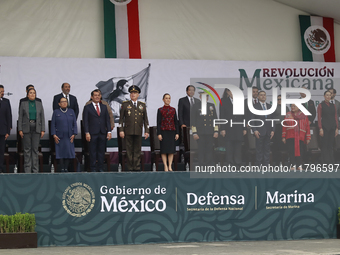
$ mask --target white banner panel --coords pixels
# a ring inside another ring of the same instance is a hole
[[[340,63],[275,62],[226,61],[200,60],[150,60],[142,59],[138,60],[128,59],[77,59],[0,57],[0,83],[5,86],[5,97],[9,98],[12,106],[13,122],[13,129],[16,130],[16,121],[18,117],[19,100],[26,96],[25,89],[28,84],[33,84],[37,91],[37,96],[42,99],[45,112],[46,126],[47,130],[47,121],[52,117],[52,101],[54,95],[61,93],[61,83],[68,82],[71,86],[71,94],[77,96],[80,112],[78,119],[78,127],[83,107],[90,98],[91,91],[97,88],[96,84],[101,81],[108,81],[113,78],[112,89],[108,88],[107,94],[115,89],[116,82],[122,79],[128,79],[132,83],[141,78],[134,75],[139,73],[150,65],[147,90],[145,94],[150,125],[156,125],[156,119],[157,109],[163,105],[162,98],[163,94],[167,92],[171,94],[172,98],[171,105],[177,108],[178,100],[186,95],[185,88],[192,82],[194,86],[201,86],[196,82],[208,82],[212,88],[216,84],[232,78],[238,79],[240,88],[244,90],[249,86],[258,86],[260,90],[266,90],[268,95],[267,102],[271,101],[271,88],[294,87],[300,87],[304,85],[308,85],[316,105],[323,100],[323,92],[327,89],[332,88],[339,89]],[[13,130],[9,139],[16,139],[15,134]],[[221,97],[223,91],[219,88],[218,92]],[[115,128],[113,134],[117,134]]]

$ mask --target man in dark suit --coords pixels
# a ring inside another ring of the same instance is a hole
[[[101,96],[100,89],[97,89],[93,91],[92,90],[91,95],[92,103],[85,106],[83,112],[83,122],[86,139],[89,143],[90,165],[91,171],[94,172],[97,170],[101,172],[103,171],[103,166],[105,154],[106,144],[106,137],[109,141],[111,138],[111,131],[110,120],[108,112],[107,107],[100,102]]]
[[[253,105],[254,105],[259,102],[258,95],[259,91],[257,87],[255,86],[253,86],[252,89],[252,101]],[[244,101],[244,104],[245,116],[247,122],[251,117],[252,114],[249,109],[248,104],[248,99],[247,97]]]
[[[192,85],[188,85],[186,89],[187,96],[179,99],[178,106],[178,112],[179,124],[181,128],[186,127],[190,127],[190,110],[194,105],[201,104],[200,100],[196,98],[193,97],[195,92],[195,87]]]
[[[257,165],[268,165],[270,160],[270,141],[274,135],[274,126],[271,121],[266,121],[266,119],[271,119],[271,115],[258,115],[252,114],[252,119],[258,119],[263,121],[263,126],[261,121],[252,121],[251,125],[252,130],[256,138],[256,161]],[[254,108],[258,110],[267,110],[271,108],[270,104],[266,103],[266,91],[260,91],[258,95],[259,103],[254,104]]]
[[[0,173],[4,172],[4,168],[3,164],[4,160],[5,144],[5,140],[9,137],[10,131],[12,127],[12,118],[10,102],[9,100],[3,97],[4,95],[4,86],[0,84],[0,117],[1,121],[0,130]]]
[[[145,102],[138,101],[138,98],[141,91],[139,87],[135,85],[131,85],[128,90],[129,91],[131,100],[124,101],[121,106],[119,124],[123,129],[119,134],[122,139],[126,138],[125,139],[126,144],[127,162],[128,169],[131,171],[140,171],[140,163],[141,147],[143,124],[145,131],[145,139],[149,138],[149,126]]]
[[[227,162],[228,165],[236,166],[238,169],[241,165],[242,161],[242,146],[243,138],[247,131],[246,125],[245,115],[233,115],[233,96],[232,92],[226,88],[228,97],[222,97],[222,104],[220,107],[220,119],[224,119],[228,121],[228,123],[220,126],[220,128],[222,137],[225,137],[225,141]],[[239,123],[244,123],[243,125]],[[239,124],[233,124],[237,123]]]
[[[313,100],[311,98],[307,103],[303,103],[303,105],[311,114],[312,115],[308,116],[310,126],[311,125],[313,125],[314,119],[315,121],[316,113],[316,108]],[[305,98],[306,96],[306,94],[302,93],[300,93],[301,98]],[[304,86],[301,88],[307,89],[308,89],[308,88]]]
[[[192,121],[192,125],[193,139],[197,141],[198,145],[198,161],[199,165],[211,165],[215,162],[213,161],[214,157],[214,144],[215,140],[218,136],[218,126],[213,127],[214,119],[217,119],[217,115],[215,105],[209,102],[208,101],[208,95],[206,95],[207,98],[207,111],[205,116],[201,112],[201,104],[195,104],[192,108],[192,115],[191,119]],[[205,95],[200,92],[200,98]]]
[[[329,91],[331,94],[331,98],[330,103],[331,103],[335,104],[338,117],[338,121],[339,121],[340,115],[340,102],[336,99],[335,98],[336,94],[336,90],[333,88],[331,89],[329,89]]]
[[[57,109],[59,109],[59,102],[60,98],[65,97],[68,101],[68,108],[72,108],[75,113],[76,117],[76,119],[78,118],[79,110],[78,102],[76,97],[70,94],[70,84],[68,83],[63,83],[61,87],[62,91],[62,93],[55,95],[53,101],[53,111]]]
[[[28,101],[28,97],[27,96],[25,97],[20,99],[19,104],[19,108],[17,109],[20,109],[20,106],[23,101]],[[26,95],[28,91],[28,90],[35,87],[33,86],[35,85],[30,84],[26,86]],[[41,99],[36,97],[35,100],[41,102],[42,102]]]

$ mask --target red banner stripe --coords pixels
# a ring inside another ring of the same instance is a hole
[[[140,36],[139,27],[139,19],[138,4],[138,0],[132,0],[127,6],[128,27],[129,45],[129,58],[131,58],[140,59],[141,57]]]
[[[325,62],[335,62],[335,55],[334,38],[334,20],[331,18],[323,18],[323,25],[324,27],[328,32],[331,38],[331,45],[329,50],[324,54],[324,58]]]

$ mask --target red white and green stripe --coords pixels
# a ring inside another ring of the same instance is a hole
[[[334,37],[334,21],[332,18],[328,18],[315,16],[311,16],[299,15],[300,25],[301,39],[302,45],[303,61],[326,62],[335,62]]]
[[[124,1],[111,0],[103,0],[104,6],[104,30],[105,52],[105,58],[133,58],[137,59],[141,58],[140,39],[139,27],[139,23],[138,0],[126,1],[129,4],[124,4]],[[112,3],[114,2],[119,2],[116,4]]]

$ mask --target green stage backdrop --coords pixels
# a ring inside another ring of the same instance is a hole
[[[50,174],[1,174],[0,179],[0,214],[13,214],[17,212],[32,213],[36,215],[39,246],[62,245],[106,245],[157,242],[183,242],[237,240],[270,240],[316,238],[336,238],[337,208],[340,204],[340,181],[336,179],[192,179],[189,173],[183,172],[171,173],[157,172],[155,173],[104,173]]]

